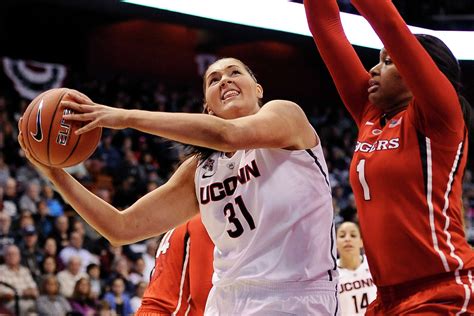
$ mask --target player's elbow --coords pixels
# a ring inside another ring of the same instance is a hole
[[[114,233],[116,234],[111,234],[103,236],[109,241],[109,242],[113,247],[117,247],[127,245],[133,243],[136,239],[133,238],[127,234]]]
[[[132,243],[128,241],[128,238],[119,232],[110,232],[107,234],[103,234],[103,235],[113,247],[117,247],[126,245],[130,243]]]
[[[128,244],[133,243],[135,235],[136,230],[130,228],[127,224],[127,219],[124,213],[115,220],[109,222],[111,223],[108,227],[102,234],[109,242],[113,247],[123,246]]]
[[[108,241],[112,247],[119,247],[123,246],[127,244],[126,242],[118,241],[120,240],[112,239],[108,238]]]

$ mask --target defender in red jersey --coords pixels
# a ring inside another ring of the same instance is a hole
[[[381,50],[379,63],[367,72],[344,34],[336,0],[304,0],[310,28],[320,53],[332,76],[342,100],[357,124],[359,132],[350,172],[350,181],[355,195],[362,234],[371,272],[378,289],[378,297],[368,310],[368,314],[400,315],[405,314],[458,314],[474,312],[474,298],[472,276],[474,265],[474,254],[465,239],[461,207],[462,179],[467,160],[470,105],[459,94],[460,69],[456,59],[442,41],[429,35],[412,35],[390,0],[352,0],[353,4],[372,26],[386,47]]]
[[[203,315],[207,297],[212,286],[212,275],[213,271],[212,264],[214,247],[201,221],[200,214],[186,223],[167,232],[162,239],[160,245],[157,250],[155,267],[149,284],[142,299],[142,303],[136,315]]]

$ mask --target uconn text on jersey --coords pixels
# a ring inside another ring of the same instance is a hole
[[[227,178],[221,182],[215,182],[200,188],[200,201],[203,205],[208,203],[211,201],[219,201],[223,199],[228,196],[232,196],[236,189],[238,184],[244,184],[255,178],[259,177],[261,175],[255,160],[252,160],[250,163],[240,168],[238,174],[234,176]]]

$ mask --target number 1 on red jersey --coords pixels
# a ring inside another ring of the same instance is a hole
[[[359,180],[362,186],[364,194],[364,200],[368,201],[369,200],[371,199],[369,186],[365,178],[365,164],[366,160],[365,159],[361,159],[358,164],[356,169],[359,177]]]

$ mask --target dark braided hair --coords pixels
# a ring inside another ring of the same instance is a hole
[[[462,87],[461,80],[461,69],[457,60],[445,43],[438,38],[427,34],[416,34],[415,36],[436,64],[441,72],[444,74],[454,87],[458,95],[465,123],[468,133],[468,137],[471,150],[473,149],[473,138],[472,140],[473,120],[472,109],[471,105],[461,94]]]

